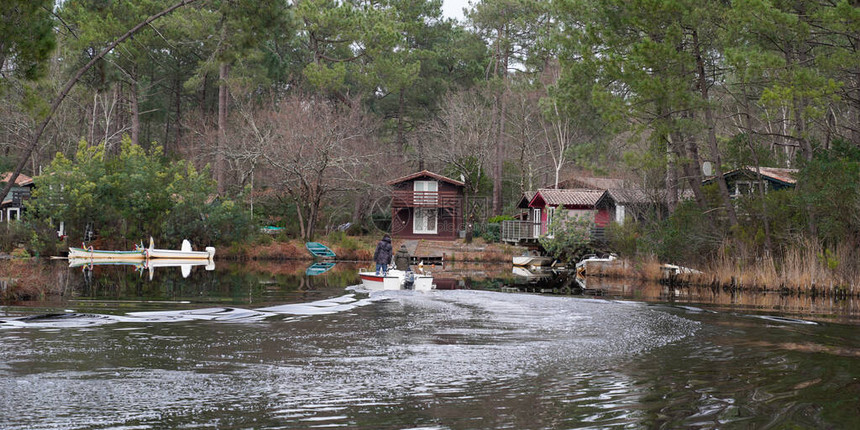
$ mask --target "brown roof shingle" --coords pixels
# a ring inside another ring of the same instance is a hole
[[[598,202],[605,192],[604,190],[582,189],[540,189],[532,199],[532,203],[539,196],[550,206],[593,206]]]

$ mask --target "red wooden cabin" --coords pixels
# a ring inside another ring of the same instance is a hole
[[[463,228],[464,183],[429,171],[425,170],[387,182],[392,188],[392,221],[391,232],[393,238],[414,239],[455,240]]]

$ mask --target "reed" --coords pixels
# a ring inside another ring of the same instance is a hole
[[[58,295],[61,291],[61,287],[44,265],[36,263],[30,259],[0,261],[0,298],[4,302],[26,300],[43,300],[48,295]]]
[[[859,280],[855,254],[850,246],[840,246],[833,252],[814,241],[804,241],[799,244],[783,250],[777,258],[772,254],[758,255],[724,242],[706,271],[711,277],[710,285],[725,286],[741,289],[749,289],[803,293],[841,294],[854,295],[858,292],[857,286]]]

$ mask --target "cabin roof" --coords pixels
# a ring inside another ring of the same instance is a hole
[[[528,208],[531,201],[534,197],[536,193],[535,191],[527,191],[523,193],[523,194],[517,205],[517,208]]]
[[[539,189],[529,203],[530,207],[540,199],[548,206],[595,206],[606,191],[605,190],[583,189]]]
[[[15,180],[15,184],[19,186],[27,186],[33,184],[33,179],[28,176],[23,174],[19,174]],[[6,172],[1,174],[0,175],[0,183],[8,183],[9,180],[13,172]]]
[[[620,189],[624,187],[624,180],[615,178],[582,177],[576,176],[560,181],[557,188],[559,189],[586,189],[599,190]],[[555,188],[557,187],[547,187],[550,188]]]
[[[435,173],[425,170],[402,177],[392,180],[387,182],[388,185],[394,185],[412,180],[423,177],[429,177],[440,181],[449,183],[461,187],[465,186],[465,182],[458,181]]]
[[[600,199],[600,201],[611,199],[617,204],[624,205],[628,205],[647,204],[651,202],[651,200],[646,192],[640,189],[609,189]]]
[[[764,179],[790,186],[795,186],[797,181],[796,176],[798,172],[798,169],[763,167],[759,167],[758,169]],[[757,168],[754,166],[746,166],[723,173],[723,176],[727,178],[746,173],[753,176],[757,175]],[[712,176],[704,180],[705,183],[712,183],[716,177]]]

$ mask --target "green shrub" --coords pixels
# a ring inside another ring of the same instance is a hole
[[[549,226],[549,231],[553,232],[552,236],[546,235],[540,237],[539,241],[549,255],[551,255],[563,262],[569,263],[580,260],[581,256],[589,252],[591,249],[590,245],[591,241],[590,234],[594,227],[594,221],[586,218],[556,216]]]
[[[473,230],[473,236],[482,238],[488,242],[496,242],[500,241],[501,237],[501,225],[498,223],[489,223],[485,224],[478,224],[474,225]]]

